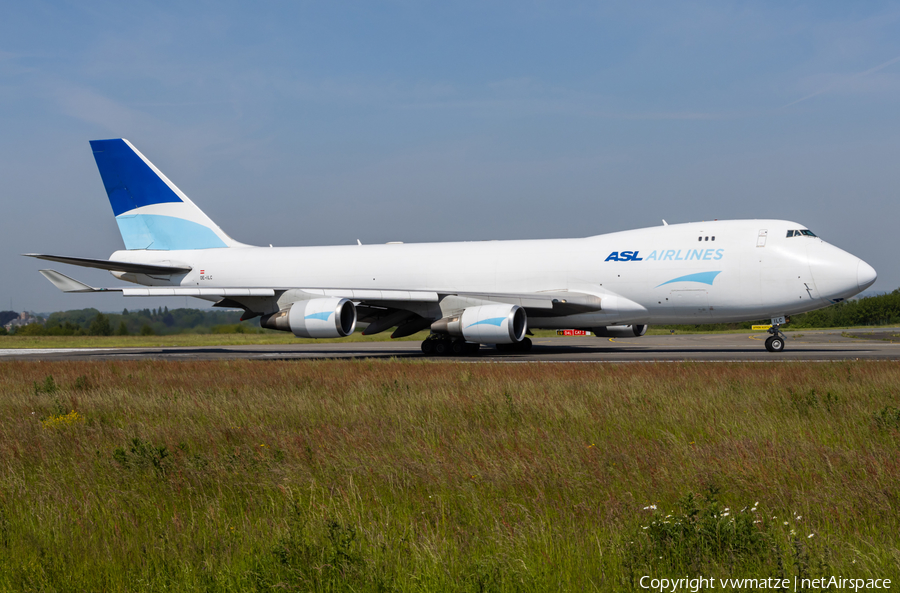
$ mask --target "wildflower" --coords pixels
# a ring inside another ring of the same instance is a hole
[[[796,519],[798,521],[802,519],[802,516],[798,515],[797,514]]]
[[[808,539],[814,537],[815,534],[813,533],[811,533],[808,535]]]
[[[68,427],[84,422],[84,417],[80,415],[74,410],[68,414],[48,417],[50,418],[42,421],[42,424],[45,429],[50,429]]]
[[[785,526],[789,525],[788,524],[788,521],[784,521],[783,524]]]
[[[755,507],[753,508],[757,507],[759,503],[757,502],[759,501],[755,502],[753,506]]]
[[[729,516],[730,513],[729,512],[725,512],[721,515],[724,517]]]
[[[751,508],[751,511],[754,512],[757,510],[757,507],[755,506]]]
[[[648,529],[649,526],[642,526],[643,531],[644,530]]]

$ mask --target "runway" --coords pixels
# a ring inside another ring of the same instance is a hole
[[[782,353],[768,353],[764,347],[765,333],[741,334],[683,334],[652,336],[630,339],[612,339],[591,337],[567,337],[535,338],[532,351],[524,354],[500,353],[493,348],[483,346],[477,355],[461,357],[424,357],[419,348],[419,342],[408,341],[202,347],[132,348],[0,349],[0,360],[165,360],[227,360],[378,359],[419,360],[456,360],[468,362],[682,362],[687,361],[720,362],[736,361],[757,362],[865,360],[900,360],[900,328],[880,328],[876,330],[818,330],[787,332],[787,346]]]

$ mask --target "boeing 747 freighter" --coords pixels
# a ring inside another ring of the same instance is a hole
[[[359,323],[367,324],[363,334],[371,335],[393,328],[395,338],[431,329],[421,348],[427,354],[472,353],[485,343],[506,351],[524,351],[530,349],[529,329],[585,328],[600,336],[635,337],[645,334],[648,324],[697,324],[773,319],[766,348],[774,353],[783,350],[785,342],[780,327],[786,316],[827,306],[862,292],[876,281],[876,271],[863,260],[824,241],[800,223],[781,220],[736,220],[666,225],[575,239],[294,247],[256,247],[234,241],[126,139],[110,139],[89,142],[126,248],[105,259],[36,254],[30,256],[61,263],[104,269],[137,287],[94,288],[51,269],[40,272],[64,292],[119,292],[126,296],[190,296],[214,302],[214,306],[244,309],[243,320],[259,316],[261,327],[287,331],[304,338],[336,338],[350,335]]]

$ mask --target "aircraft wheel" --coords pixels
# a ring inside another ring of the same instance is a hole
[[[451,343],[450,350],[453,355],[462,355],[466,353],[466,344],[464,340],[456,340]]]
[[[434,351],[436,355],[444,356],[450,353],[450,345],[447,341],[441,340],[436,340],[435,342]]]
[[[435,341],[433,340],[427,339],[422,342],[421,347],[422,352],[427,356],[433,355],[435,351]]]
[[[465,342],[465,353],[468,355],[474,355],[478,353],[481,345],[478,343]]]
[[[765,345],[766,349],[770,352],[780,352],[784,350],[785,344],[783,338],[775,336],[771,336],[766,340]]]
[[[533,344],[531,339],[526,337],[520,342],[515,346],[517,346],[516,350],[520,352],[529,352],[532,348]]]
[[[496,344],[495,346],[498,352],[510,352],[512,349],[512,345],[510,344]]]

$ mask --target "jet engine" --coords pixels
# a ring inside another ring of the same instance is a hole
[[[527,317],[524,309],[517,305],[504,304],[471,307],[464,309],[460,315],[439,320],[432,324],[431,329],[438,333],[445,333],[452,336],[463,337],[466,341],[487,344],[509,344],[521,342],[525,337],[527,329]]]
[[[593,328],[594,334],[599,337],[628,338],[640,337],[646,334],[648,325],[624,325],[622,326],[608,326]]]
[[[296,337],[313,338],[332,338],[348,336],[353,333],[356,325],[357,316],[354,304],[346,298],[322,298],[293,302],[291,306],[276,313],[263,317],[260,322],[261,326],[271,329],[286,331],[291,331]]]

